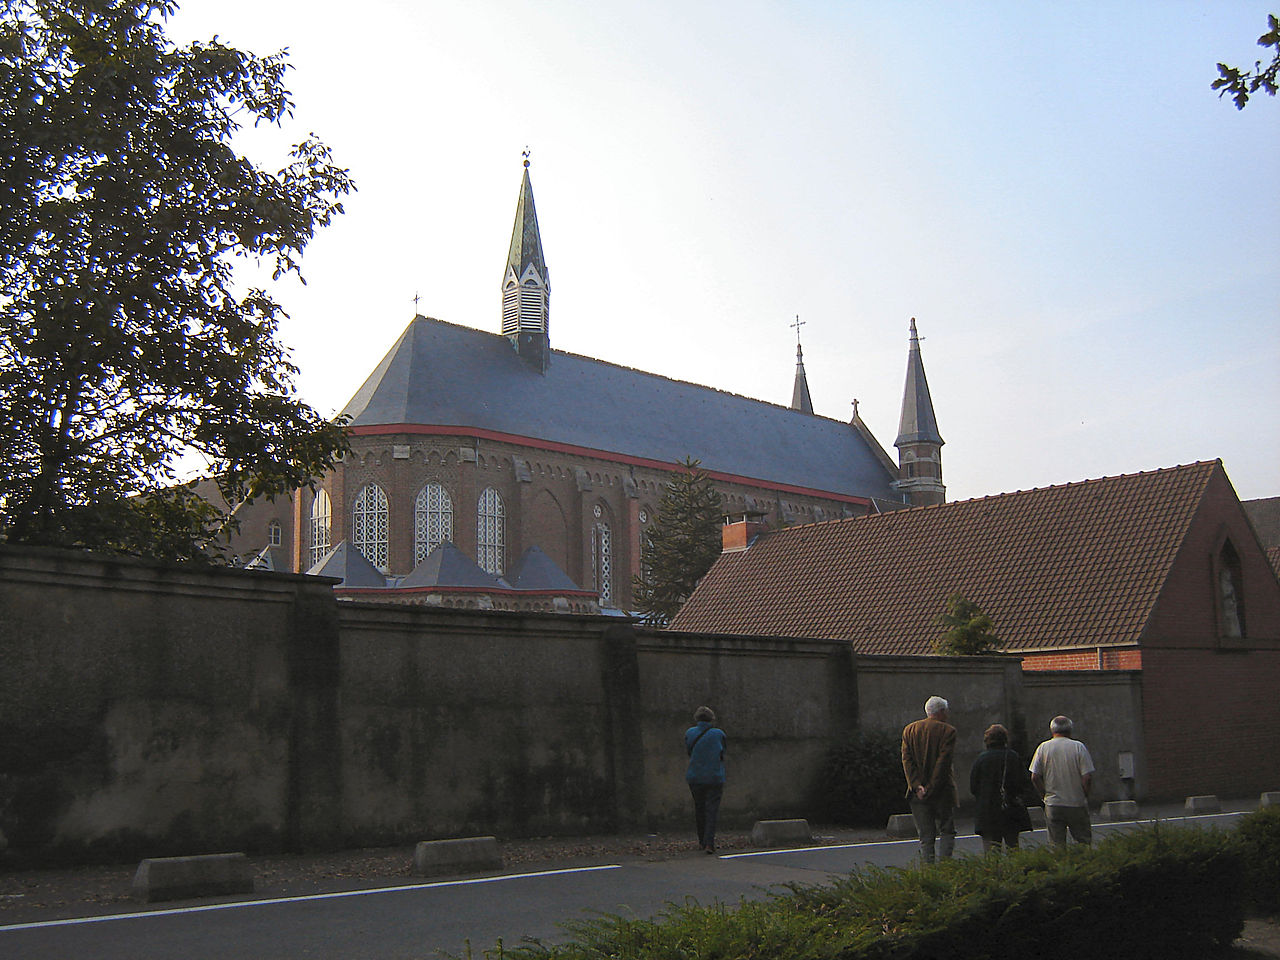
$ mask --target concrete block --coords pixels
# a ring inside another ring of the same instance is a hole
[[[1101,805],[1100,815],[1102,819],[1115,822],[1120,821],[1130,821],[1139,819],[1139,809],[1136,801],[1131,800],[1106,801]]]
[[[807,819],[787,819],[785,820],[767,820],[757,821],[753,827],[751,835],[752,846],[767,847],[779,846],[791,843],[803,843],[812,841],[812,834]]]
[[[1185,799],[1184,810],[1185,815],[1202,814],[1212,814],[1221,812],[1221,805],[1217,797],[1213,795],[1204,795],[1200,796],[1190,796]]]
[[[886,830],[890,837],[899,838],[914,838],[918,836],[914,820],[910,814],[892,815],[889,819]]]
[[[1039,805],[1028,807],[1028,812],[1033,829],[1044,829],[1046,826],[1046,820],[1044,808]]]
[[[502,869],[504,862],[495,837],[461,838],[419,842],[415,847],[413,873],[420,876],[464,873]]]
[[[1273,792],[1265,792],[1260,795],[1260,807],[1276,806],[1280,806],[1280,790]]]
[[[244,853],[223,854],[165,858],[152,858],[141,861],[132,882],[133,898],[149,903],[153,902],[248,893],[254,892],[254,880],[251,865]]]

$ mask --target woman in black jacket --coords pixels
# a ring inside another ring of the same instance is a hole
[[[1031,829],[1030,818],[1023,799],[1027,792],[1027,767],[1017,753],[1008,747],[1008,730],[1000,724],[994,724],[984,732],[984,742],[987,748],[975,760],[970,772],[970,789],[975,799],[975,832],[982,838],[984,853],[1002,844],[1008,848],[1018,848],[1019,832]]]

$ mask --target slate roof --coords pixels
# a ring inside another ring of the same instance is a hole
[[[784,407],[556,350],[548,368],[541,374],[520,360],[506,337],[417,316],[345,408],[354,428],[430,425],[480,429],[668,464],[690,455],[700,460],[707,471],[855,497],[876,497],[901,504],[902,496],[890,487],[897,475],[887,470],[864,436],[848,423],[806,414]]]
[[[367,559],[344,539],[336,545],[305,573],[312,575],[339,578],[342,582],[337,586],[348,587],[373,587],[386,588],[388,579]]]
[[[512,571],[510,579],[513,588],[519,590],[546,591],[577,591],[581,590],[561,568],[537,546],[527,548]]]
[[[1280,497],[1272,497],[1242,501],[1242,505],[1256,532],[1262,545],[1269,550],[1280,546]]]
[[[1095,645],[1133,644],[1139,640],[1210,479],[1223,470],[1218,460],[1160,470],[791,528],[761,536],[749,550],[721,555],[671,624],[672,630],[849,639],[859,652],[875,654],[928,654],[940,631],[935,622],[950,594],[959,591],[990,615],[1008,651]]]
[[[507,583],[485,571],[448,540],[432,549],[407,577],[400,581],[398,587],[470,587],[492,589],[510,589]]]
[[[945,442],[940,435],[923,364],[915,320],[913,317],[910,323],[910,343],[904,389],[904,397],[900,415],[899,433],[895,441],[895,446],[919,442],[935,443],[941,446]]]
[[[533,264],[543,279],[547,279],[547,270],[541,242],[528,165],[526,160],[517,206],[507,264],[520,278],[529,265]]]

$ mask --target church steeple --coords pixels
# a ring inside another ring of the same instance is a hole
[[[899,480],[893,485],[908,494],[913,505],[945,503],[945,487],[942,482],[941,447],[944,442],[939,432],[922,359],[915,318],[910,321],[910,343],[899,430],[895,443],[899,453]]]
[[[797,315],[795,323],[791,325],[797,329],[797,363],[791,403],[791,409],[810,414],[814,413],[803,362],[802,350],[800,342],[799,328],[803,323]]]
[[[502,334],[508,337],[517,353],[539,372],[544,372],[551,359],[549,339],[549,276],[543,253],[529,172],[529,151],[524,150],[524,170],[502,289]]]

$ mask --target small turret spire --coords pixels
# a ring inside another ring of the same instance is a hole
[[[911,318],[909,351],[899,430],[895,444],[899,452],[899,479],[894,485],[908,494],[913,505],[940,503],[945,502],[945,487],[942,482],[941,447],[944,443],[939,431],[924,368],[915,318]]]
[[[796,315],[795,322],[790,325],[796,329],[797,339],[797,361],[791,408],[807,414],[813,414],[813,408],[803,361],[802,349],[800,341],[800,327],[805,323]]]
[[[529,173],[530,152],[527,146],[522,153],[524,170],[502,289],[502,333],[508,337],[517,353],[540,372],[544,372],[550,361],[551,353],[549,342],[549,273],[545,262]]]

